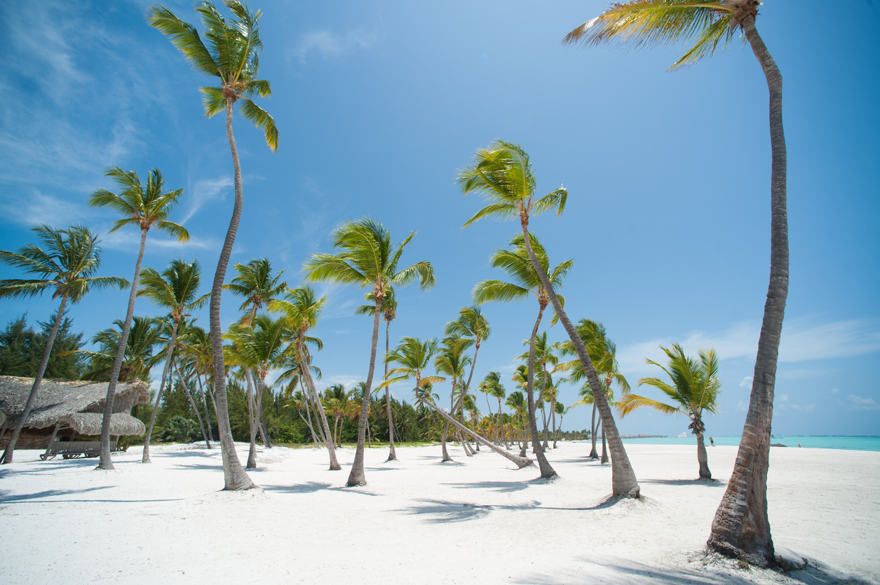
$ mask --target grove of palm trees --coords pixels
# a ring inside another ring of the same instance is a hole
[[[871,312],[876,270],[848,302],[830,300],[829,267],[845,261],[835,238],[857,237],[874,204],[854,198],[849,237],[836,230],[823,253],[798,239],[819,230],[808,209],[822,165],[800,173],[814,140],[799,122],[814,98],[800,95],[810,83],[797,50],[808,27],[788,18],[798,7],[756,0],[637,0],[593,5],[349,6],[350,11],[253,0],[203,0],[196,4],[3,6],[10,47],[44,63],[84,111],[121,112],[111,148],[58,150],[39,167],[39,146],[22,156],[25,130],[4,115],[0,146],[18,164],[0,179],[31,194],[2,203],[10,228],[0,242],[0,443],[0,515],[9,531],[1,582],[224,582],[243,579],[312,583],[867,583],[880,581],[880,558],[873,545],[880,520],[876,398],[857,388],[879,350]],[[22,112],[46,102],[61,134],[87,123],[39,82],[27,59],[0,79]],[[792,67],[796,83],[784,95],[795,107],[791,163],[783,130],[782,73]],[[847,390],[832,360],[847,360],[854,385]],[[880,251],[874,237],[860,254]],[[361,21],[339,34],[353,14]]]

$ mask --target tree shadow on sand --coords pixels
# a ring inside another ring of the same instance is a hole
[[[7,495],[8,492],[0,494],[0,505],[17,504],[59,504],[82,503],[138,503],[179,501],[183,498],[151,499],[146,498],[130,499],[92,499],[78,498],[74,499],[66,498],[57,499],[58,497],[92,492],[100,490],[110,489],[115,486],[97,486],[81,489],[59,490],[47,490],[26,494],[19,494]]]
[[[531,510],[576,511],[594,511],[611,507],[621,499],[609,496],[592,506],[575,507],[555,506],[543,506],[539,500],[532,500],[516,504],[480,504],[468,502],[457,502],[435,499],[416,499],[419,504],[397,511],[412,515],[426,516],[425,521],[431,523],[461,522],[483,518],[493,511],[527,511]]]

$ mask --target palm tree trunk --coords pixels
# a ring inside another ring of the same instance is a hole
[[[232,127],[232,114],[233,100],[230,96],[226,103],[226,131],[233,162],[234,174],[235,200],[232,214],[213,280],[210,301],[210,336],[213,350],[214,390],[217,413],[218,432],[220,437],[224,474],[224,490],[245,490],[255,487],[250,478],[242,467],[236,452],[229,419],[222,337],[223,333],[220,312],[224,280],[241,217],[243,202],[242,181],[240,163]]]
[[[521,217],[521,226],[524,237],[524,243],[531,262],[549,296],[558,317],[567,332],[586,373],[603,425],[603,433],[607,434],[612,460],[612,495],[633,498],[638,498],[640,491],[639,485],[616,426],[612,413],[596,371],[581,339],[559,300],[546,272],[539,262],[532,248],[528,228],[528,218],[524,213]]]
[[[549,449],[549,418],[547,414],[544,402],[542,400],[541,410],[543,426],[543,438],[542,447],[545,451]]]
[[[113,410],[115,392],[123,362],[133,317],[138,285],[148,231],[142,227],[140,238],[138,255],[132,280],[126,314],[119,340],[119,344],[112,368],[106,394],[102,422],[100,458],[97,468],[105,470],[114,470],[110,452],[110,421]]]
[[[397,460],[394,438],[394,424],[392,412],[390,392],[390,388],[386,386],[385,390],[386,412],[389,436],[389,454],[386,461]],[[385,337],[385,349],[384,382],[388,377],[388,364],[387,359],[390,348],[390,320],[386,320]]]
[[[247,383],[247,404],[249,427],[249,448],[246,469],[256,469],[256,438],[257,432],[256,428],[254,396],[255,381],[251,369],[245,369],[245,376]]]
[[[214,441],[213,432],[212,430],[211,419],[209,415],[208,402],[208,392],[204,387],[202,383],[201,377],[196,371],[196,380],[198,383],[201,394],[207,432],[207,434],[209,441]]]
[[[708,464],[708,460],[703,433],[696,433],[697,443],[697,451],[699,467],[699,475],[700,479],[713,479]]]
[[[551,419],[552,425],[553,445],[553,449],[557,449],[557,444],[558,436],[556,424],[556,411],[555,407],[556,405],[556,401],[554,398],[551,402]]]
[[[189,404],[197,418],[201,433],[206,444],[206,448],[210,450],[211,446],[203,419],[191,392],[187,382],[184,377],[180,369],[179,364],[175,363],[175,368],[180,382],[188,399]]]
[[[301,374],[301,380],[304,380],[309,393],[314,401],[322,431],[325,445],[328,451],[329,459],[329,470],[341,470],[341,466],[338,462],[336,454],[336,448],[337,444],[335,435],[331,434],[325,411],[319,397],[309,369],[309,362],[306,357],[303,347],[303,342],[298,344],[297,349]]]
[[[260,379],[260,383],[256,385],[256,398],[255,402],[256,414],[255,418],[257,427],[257,431],[262,441],[264,448],[271,449],[272,447],[264,419],[263,398],[264,392],[266,388],[264,382]]]
[[[609,459],[607,449],[607,439],[604,427],[603,425],[602,430],[602,452],[600,462],[602,464],[608,463]]]
[[[442,456],[441,463],[452,461],[454,461],[448,453],[447,442],[450,426],[449,422],[445,422],[441,436],[441,446]],[[450,397],[450,411],[454,413],[456,408],[454,399],[455,389],[455,383],[453,379]]]
[[[170,371],[174,355],[174,348],[176,343],[179,321],[175,318],[173,322],[171,336],[168,347],[166,351],[165,362],[159,387],[145,436],[142,457],[142,463],[150,463],[150,442],[160,404],[161,397],[167,379],[170,386]]]
[[[712,550],[762,566],[774,564],[775,556],[767,509],[766,484],[769,465],[770,441],[778,351],[789,284],[789,248],[788,244],[786,148],[782,115],[782,75],[755,27],[754,16],[747,16],[741,24],[747,39],[764,72],[769,92],[769,119],[772,159],[771,186],[771,261],[770,278],[757,352],[748,412],[733,472],[712,524],[708,545]]]
[[[364,462],[365,438],[370,399],[377,349],[382,297],[376,294],[376,302],[374,312],[369,368],[364,390],[358,424],[358,432],[355,456],[351,471],[346,485],[349,487],[366,485],[366,481],[364,469]]]
[[[594,460],[599,458],[596,446],[597,446],[597,437],[598,427],[596,414],[597,414],[595,399],[592,406],[591,431],[591,450],[589,454],[589,459]]]
[[[556,477],[557,474],[546,458],[540,439],[538,432],[536,418],[536,407],[534,393],[534,380],[535,348],[536,338],[542,319],[545,306],[542,301],[539,307],[539,311],[530,337],[527,384],[528,421],[533,450],[539,465],[542,479],[550,479]]]
[[[481,443],[494,452],[509,460],[521,468],[531,465],[531,460],[526,457],[512,455],[503,449],[499,448],[483,437],[470,429],[461,423],[456,419],[435,405],[432,400],[427,400],[426,404],[447,422],[455,428],[471,437],[476,441]]]
[[[66,296],[62,296],[59,305],[56,317],[49,334],[37,372],[23,410],[0,460],[0,464],[8,464],[13,462],[14,451],[21,432],[31,412],[33,404],[42,382],[61,323],[62,323],[68,300]]]

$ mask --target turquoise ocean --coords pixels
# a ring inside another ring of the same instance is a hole
[[[819,436],[790,436],[774,435],[771,442],[775,444],[781,444],[787,447],[794,447],[853,450],[868,451],[880,451],[880,436],[841,436],[837,435]],[[624,443],[643,444],[667,444],[671,445],[686,444],[695,444],[695,439],[692,435],[685,437],[648,437],[624,438]],[[713,436],[716,445],[731,445],[735,446],[739,444],[740,437],[734,436]],[[708,435],[706,439],[707,447],[709,444]]]

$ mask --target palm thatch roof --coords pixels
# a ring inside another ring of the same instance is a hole
[[[57,420],[61,425],[69,428],[80,435],[96,436],[101,433],[103,413],[74,413],[62,416]],[[142,421],[126,413],[115,413],[111,415],[110,430],[110,435],[114,436],[127,435],[143,435],[146,429]]]
[[[81,381],[64,381],[44,380],[37,394],[30,414],[24,426],[33,429],[44,429],[54,426],[62,416],[80,413],[102,413],[107,389],[107,382]],[[22,412],[33,382],[32,378],[0,376],[0,413],[5,415],[8,424],[16,423]],[[148,402],[149,397],[147,384],[141,381],[117,384],[113,408],[114,413],[128,413],[134,405]]]

